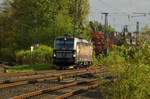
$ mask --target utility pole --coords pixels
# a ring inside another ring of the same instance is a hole
[[[105,44],[105,51],[106,49],[105,54],[107,55],[109,51],[109,47],[108,38],[109,34],[107,33],[108,25],[108,14],[110,13],[101,13],[105,15],[105,19],[104,32]]]
[[[138,43],[139,33],[139,21],[137,21],[136,26],[136,45]]]
[[[123,32],[123,43],[126,44],[126,34],[128,31],[128,25],[124,25]]]
[[[136,25],[137,35],[139,32],[139,21],[137,21]]]
[[[122,33],[123,31],[123,43],[125,44],[126,43],[126,39],[125,35],[126,31],[126,27],[124,25],[123,29]]]

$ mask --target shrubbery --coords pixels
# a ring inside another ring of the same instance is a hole
[[[55,66],[51,64],[30,64],[28,65],[18,65],[11,67],[7,68],[7,70],[5,71],[10,72],[30,72],[37,71],[46,70],[55,69]]]
[[[10,48],[0,48],[0,61],[9,62],[14,62],[15,61],[15,57],[13,56],[15,56],[14,51],[14,49]]]
[[[102,92],[105,98],[108,99],[149,99],[150,95],[150,53],[150,45],[146,42],[141,42],[138,46],[134,47],[125,46],[117,47],[119,46],[114,46],[110,53],[107,57],[104,57],[100,56],[100,58],[98,60],[100,64],[105,64],[108,68],[108,69],[115,78],[111,83],[107,80],[105,78],[101,78],[101,86]]]
[[[21,64],[37,64],[41,63],[39,64],[44,63],[52,63],[52,57],[53,49],[50,47],[44,45],[40,45],[39,47],[34,48],[34,51],[32,52],[29,50],[24,50],[26,51],[23,50],[16,53],[16,61]]]

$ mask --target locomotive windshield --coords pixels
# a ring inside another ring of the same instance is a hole
[[[73,49],[74,45],[74,39],[72,38],[59,38],[55,40],[55,48],[58,49]]]

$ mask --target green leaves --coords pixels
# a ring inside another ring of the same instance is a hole
[[[32,52],[29,50],[24,50],[26,51],[22,50],[16,53],[16,59],[18,63],[25,64],[34,64],[43,63],[41,64],[46,63],[51,63],[52,65],[52,57],[53,49],[50,47],[44,45],[40,45],[40,46],[36,48],[37,47],[35,47],[33,52]]]
[[[148,46],[150,45],[146,42],[148,41],[141,41],[141,43],[137,46],[136,47],[120,46],[121,47],[114,46],[112,50],[108,56],[104,58],[103,58],[99,60],[103,60],[102,62],[106,64],[109,71],[111,72],[112,76],[116,76],[116,80],[110,83],[104,78],[103,79],[103,83],[101,88],[103,93],[104,93],[104,97],[108,98],[109,99],[149,99],[150,93],[150,62],[149,58],[150,54],[150,49]]]
[[[55,37],[64,35],[65,34],[71,34],[71,35],[75,34],[77,35],[82,34],[83,38],[88,36],[86,35],[90,32],[88,32],[88,28],[86,22],[86,18],[88,14],[88,10],[89,5],[88,4],[88,0],[4,0],[5,4],[4,10],[0,15],[0,41],[1,47],[5,49],[5,48],[12,49],[9,52],[15,53],[15,49],[16,50],[26,49],[33,45],[37,43],[46,44],[52,46],[53,46],[53,41]],[[0,54],[5,54],[1,52],[0,50]],[[1,57],[4,58],[8,58],[6,57]],[[13,47],[12,45],[13,42]]]
[[[89,24],[92,30],[92,31],[96,31],[96,32],[100,31],[104,31],[104,25],[103,25],[97,21],[90,21]],[[106,32],[109,33],[113,32],[114,30],[114,28],[113,28],[109,25],[107,28]]]

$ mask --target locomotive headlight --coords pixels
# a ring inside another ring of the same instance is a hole
[[[54,54],[53,57],[56,57],[56,54]]]
[[[74,57],[76,57],[75,53],[73,56]]]

